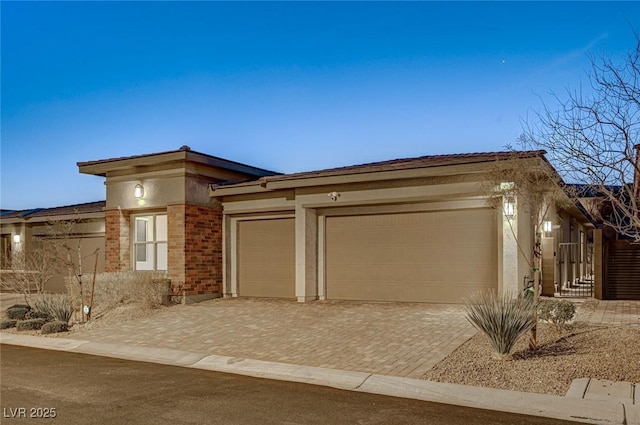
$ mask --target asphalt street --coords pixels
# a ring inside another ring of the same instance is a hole
[[[0,344],[0,407],[2,424],[164,424],[454,424],[523,424],[576,424],[571,422],[491,411],[341,390],[318,386],[254,378],[193,369],[55,351],[43,350]]]

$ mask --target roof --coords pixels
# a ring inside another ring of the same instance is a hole
[[[237,162],[191,150],[191,147],[185,145],[176,150],[122,157],[117,157],[91,161],[77,162],[77,166],[85,173],[106,176],[106,170],[122,168],[130,168],[142,165],[148,165],[159,160],[164,156],[166,161],[175,160],[188,160],[205,163],[209,165],[252,175],[259,177],[267,175],[275,175],[280,173]]]
[[[49,208],[40,208],[15,211],[7,210],[0,212],[0,218],[4,220],[17,219],[27,220],[41,218],[45,218],[65,216],[69,216],[77,214],[90,214],[103,213],[107,201],[97,201],[95,202],[85,203]]]
[[[29,218],[40,217],[44,217],[66,215],[78,214],[101,213],[106,205],[106,201],[97,201],[94,202],[72,205],[49,208],[39,209],[29,215]]]
[[[505,160],[515,157],[520,159],[538,157],[542,157],[546,152],[542,150],[535,151],[495,152],[454,154],[423,156],[419,157],[398,159],[322,170],[316,171],[287,174],[267,178],[270,180],[284,180],[325,176],[333,176],[360,173],[434,167],[439,166],[455,165],[488,162],[499,160]]]
[[[505,151],[493,152],[435,155],[390,160],[314,171],[268,176],[253,181],[233,184],[227,183],[212,185],[212,188],[221,187],[238,187],[255,185],[259,183],[317,178],[318,177],[328,177],[391,171],[418,169],[445,166],[492,162],[499,160],[505,160],[514,158],[523,159],[540,157],[544,159],[545,150],[537,150],[533,151]]]

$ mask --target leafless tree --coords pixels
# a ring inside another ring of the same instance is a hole
[[[638,161],[640,137],[640,37],[635,33],[635,48],[618,60],[604,54],[590,56],[591,66],[586,90],[567,90],[565,98],[554,96],[558,104],[553,107],[544,103],[536,123],[525,123],[524,145],[546,150],[548,158],[567,183],[577,184],[569,188],[576,199],[591,198],[584,205],[594,217],[620,234],[640,242],[640,165]]]
[[[62,264],[59,260],[57,252],[55,247],[40,238],[33,238],[30,242],[28,252],[23,249],[14,254],[12,261],[12,270],[3,282],[3,290],[22,294],[25,298],[25,302],[29,303],[29,296],[32,294],[38,294],[43,292],[46,284],[50,279],[60,272]]]
[[[28,245],[13,255],[9,276],[2,281],[2,289],[23,294],[25,298],[25,302],[29,303],[30,294],[39,294],[45,291],[45,285],[56,275],[65,273],[81,286],[82,282],[82,272],[81,239],[74,238],[76,226],[82,222],[78,217],[70,220],[50,221],[47,225],[46,234],[34,237],[29,241]]]

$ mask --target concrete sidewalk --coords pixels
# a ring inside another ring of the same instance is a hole
[[[215,355],[164,348],[143,347],[124,344],[93,342],[84,340],[63,338],[48,338],[4,333],[0,333],[0,343],[118,358],[209,370],[214,371],[327,386],[349,390],[477,408],[553,418],[589,424],[640,424],[640,408],[637,404],[611,399],[585,399],[578,397],[564,397],[449,384],[391,376],[297,365]]]

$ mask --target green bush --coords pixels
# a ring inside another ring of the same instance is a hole
[[[468,321],[475,327],[486,335],[494,351],[494,358],[502,360],[511,359],[511,352],[519,337],[532,328],[535,324],[533,317],[533,304],[526,299],[509,294],[498,294],[493,290],[476,294],[467,300],[464,306]]]
[[[555,326],[558,331],[560,331],[565,328],[568,323],[574,318],[576,311],[575,303],[565,300],[542,300],[538,305],[538,316],[541,320],[550,322]]]
[[[9,311],[8,310],[17,308],[26,309],[30,310],[31,308],[32,307],[27,304],[14,304],[6,309],[5,311]]]
[[[0,329],[5,329],[12,328],[16,327],[17,321],[18,320],[5,320],[1,322],[0,323]]]
[[[53,321],[47,323],[42,326],[41,331],[42,334],[48,334],[55,333],[64,332],[68,331],[68,325],[66,322],[60,321]]]
[[[30,330],[40,330],[42,327],[46,322],[46,320],[41,318],[36,318],[38,319],[30,319],[17,322],[16,327],[17,331]]]
[[[70,297],[65,294],[52,294],[44,293],[38,295],[34,304],[36,309],[46,314],[53,319],[67,323],[70,321],[74,310]]]
[[[30,309],[19,307],[15,307],[17,308],[10,308],[6,310],[6,314],[9,319],[23,320],[25,319],[27,314],[30,310]]]
[[[48,314],[44,312],[37,310],[32,310],[27,313],[27,314],[25,318],[28,319],[32,319],[41,318],[45,319],[49,322],[51,320],[51,316]]]

